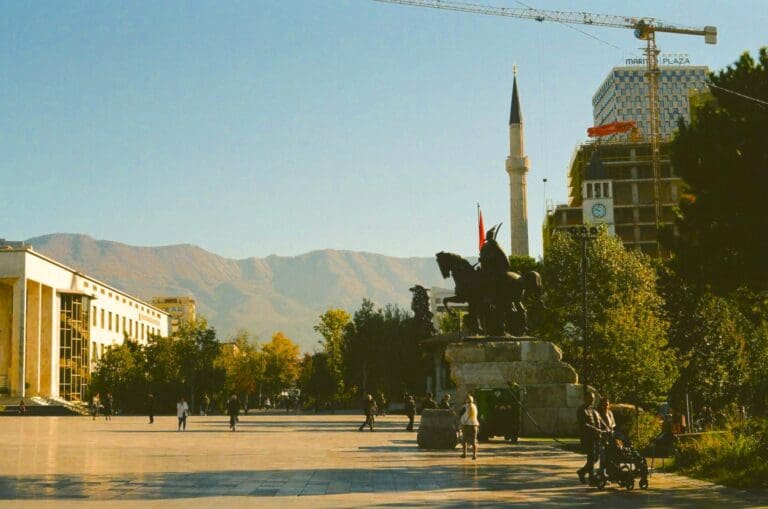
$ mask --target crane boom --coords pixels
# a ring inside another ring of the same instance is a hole
[[[374,0],[380,2],[439,9],[533,20],[541,22],[548,21],[570,24],[580,24],[616,28],[631,28],[636,30],[636,37],[645,39],[650,31],[704,36],[707,43],[716,44],[716,28],[711,26],[700,28],[694,28],[671,25],[649,17],[631,17],[583,12],[550,10],[530,8],[511,8],[464,3],[447,0]]]
[[[481,14],[533,20],[541,22],[550,21],[566,24],[577,24],[616,28],[634,29],[634,36],[647,42],[645,49],[647,69],[645,74],[648,86],[650,131],[649,135],[652,154],[651,160],[654,183],[654,198],[655,220],[657,232],[657,255],[662,256],[658,237],[662,216],[661,191],[660,147],[661,143],[659,101],[659,75],[658,56],[660,52],[656,44],[656,32],[704,36],[706,44],[716,44],[717,30],[715,26],[706,26],[702,28],[692,28],[673,25],[648,17],[630,17],[569,11],[561,11],[527,8],[509,8],[458,2],[450,0],[374,0],[380,2]]]

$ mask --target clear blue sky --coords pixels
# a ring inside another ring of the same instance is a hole
[[[562,25],[383,4],[367,0],[251,1],[4,2],[0,14],[0,166],[4,193],[0,209],[0,237],[22,239],[53,232],[74,232],[137,245],[195,244],[228,257],[293,255],[324,248],[359,250],[399,256],[431,256],[439,250],[476,254],[475,202],[482,205],[487,225],[504,220],[503,238],[508,239],[507,123],[514,61],[519,67],[519,86],[531,168],[528,191],[532,255],[540,256],[545,177],[547,199],[566,200],[566,169],[573,151],[591,124],[591,96],[609,71],[640,46],[629,30],[577,26],[622,49],[595,40]],[[719,32],[718,46],[705,45],[700,37],[659,34],[661,51],[690,53],[693,63],[718,69],[733,62],[741,52],[768,44],[768,1],[730,1],[529,1],[534,7],[653,17],[688,26],[717,25]],[[511,0],[487,1],[493,5],[519,7]]]

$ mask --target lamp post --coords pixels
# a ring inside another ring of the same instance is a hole
[[[596,238],[598,234],[598,228],[593,226],[580,226],[571,230],[575,238],[581,242],[581,261],[582,283],[582,322],[583,344],[583,367],[582,365],[583,379],[582,383],[584,395],[588,392],[589,372],[588,352],[589,346],[588,319],[588,282],[587,278],[588,270],[588,244]]]

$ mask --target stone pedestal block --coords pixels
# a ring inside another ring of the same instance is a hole
[[[466,394],[482,387],[507,387],[511,382],[521,385],[525,391],[523,402],[523,436],[575,436],[578,432],[576,420],[576,410],[582,403],[582,386],[578,384],[578,377],[573,367],[562,361],[562,351],[552,343],[531,338],[516,338],[505,341],[500,338],[474,338],[449,343],[445,349],[445,360],[450,363],[450,375],[456,386],[456,400],[462,402]]]
[[[458,443],[457,434],[457,416],[452,410],[434,409],[426,409],[422,412],[417,437],[418,447],[428,449],[454,449]]]

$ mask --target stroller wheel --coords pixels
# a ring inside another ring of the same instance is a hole
[[[649,484],[648,483],[648,479],[646,478],[642,478],[639,483],[639,487],[644,490],[645,489],[647,489]]]

